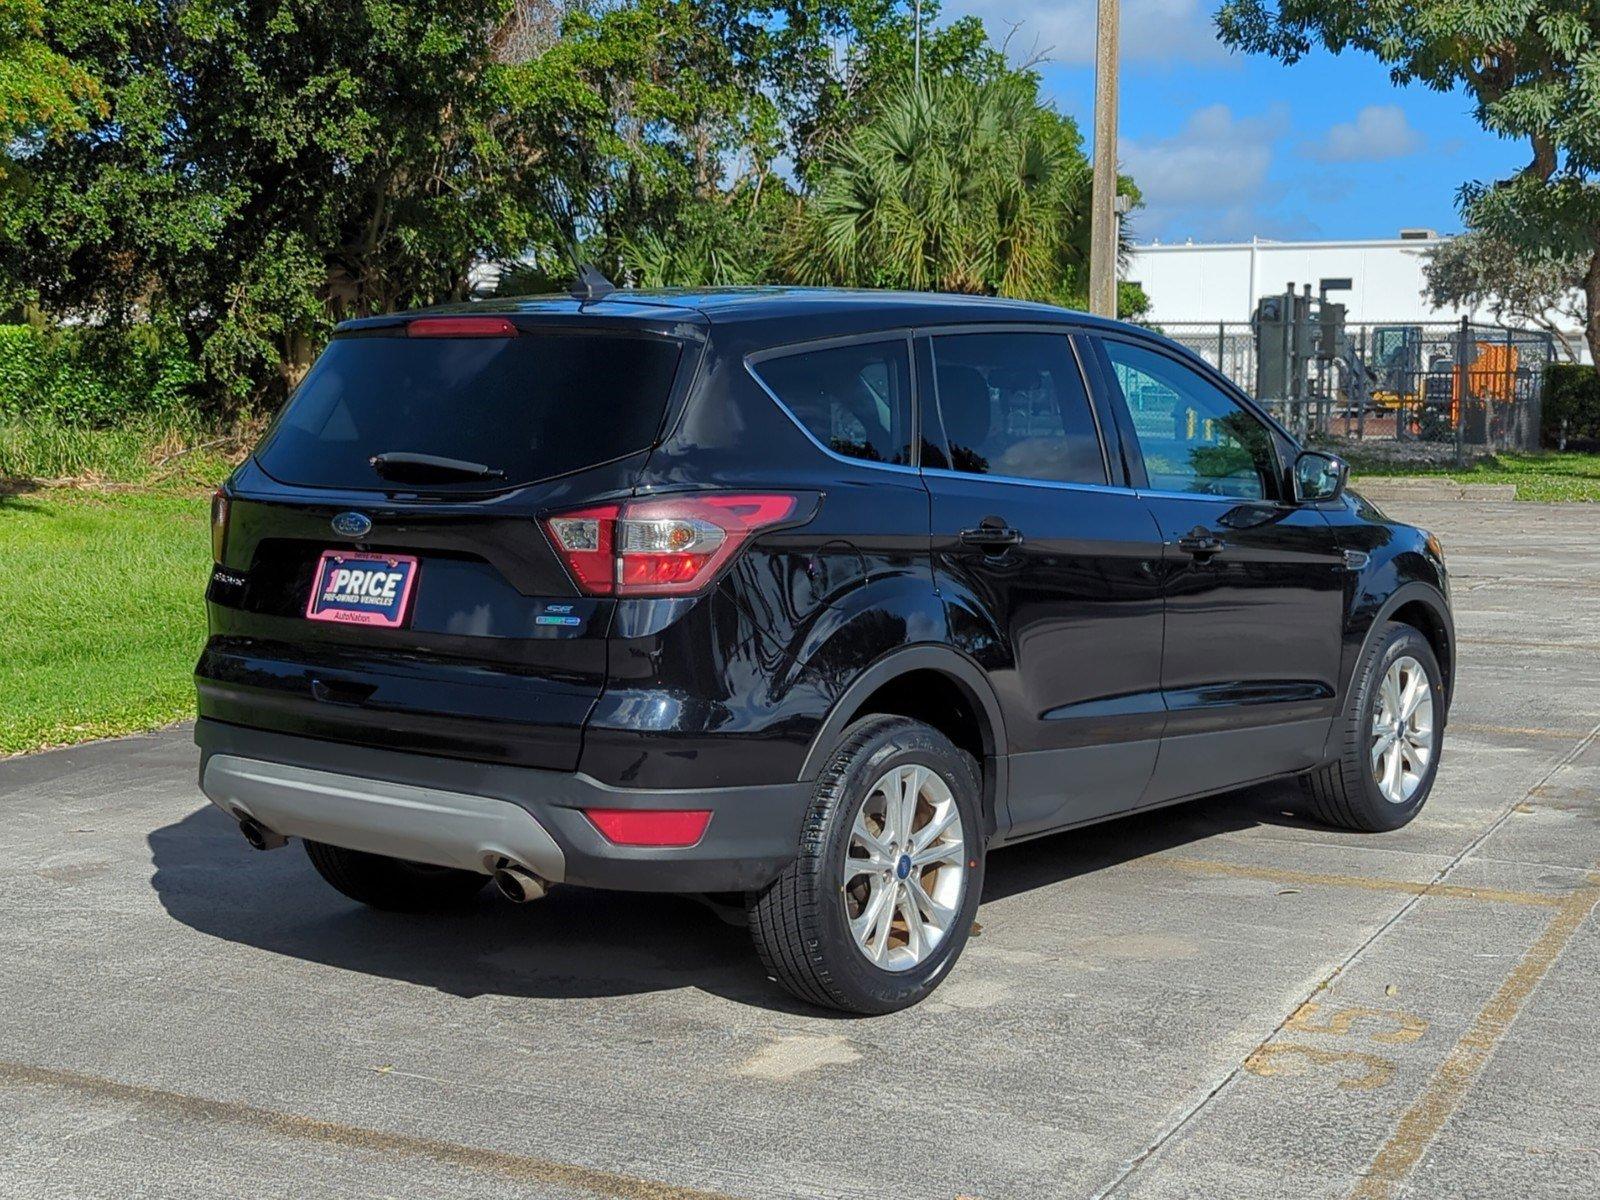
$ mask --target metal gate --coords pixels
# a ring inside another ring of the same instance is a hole
[[[1453,323],[1367,323],[1345,327],[1344,352],[1308,360],[1294,397],[1260,397],[1297,435],[1362,441],[1452,444],[1459,448],[1538,449],[1545,372],[1556,355],[1550,333],[1462,322]],[[1258,347],[1250,322],[1220,322],[1205,324],[1170,324],[1157,329],[1205,358],[1246,391],[1256,394]]]

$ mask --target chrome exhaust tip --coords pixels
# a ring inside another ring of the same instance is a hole
[[[248,815],[240,814],[239,819],[240,831],[249,845],[259,851],[276,849],[287,845],[287,837],[273,832]]]
[[[493,881],[498,891],[509,900],[520,904],[543,898],[552,886],[545,880],[517,864],[507,863],[500,866],[493,874]]]

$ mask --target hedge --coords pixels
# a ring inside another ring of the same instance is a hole
[[[1548,447],[1556,446],[1564,431],[1568,440],[1600,440],[1600,371],[1589,365],[1557,363],[1547,368],[1542,411],[1543,444]]]
[[[23,324],[0,326],[0,421],[22,419],[85,429],[110,429],[153,418],[165,422],[181,422],[196,416],[194,387],[199,375],[178,332],[159,324],[114,331],[72,326],[48,329]]]

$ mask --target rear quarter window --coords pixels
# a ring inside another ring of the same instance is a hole
[[[290,399],[256,454],[262,469],[279,480],[299,485],[382,490],[393,488],[370,465],[373,455],[397,452],[418,453],[483,464],[502,473],[495,486],[525,484],[565,474],[649,448],[657,437],[682,351],[681,342],[632,334],[525,330],[511,337],[407,338],[401,329],[396,335],[336,337]],[[429,490],[482,489],[482,482],[463,481],[429,486]]]
[[[783,354],[762,360],[751,368],[765,386],[817,441],[836,454],[869,462],[910,464],[911,417],[909,356],[904,338],[878,342],[860,343]]]

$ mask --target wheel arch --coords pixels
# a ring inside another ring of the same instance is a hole
[[[1440,591],[1428,582],[1412,580],[1395,589],[1377,608],[1348,669],[1340,712],[1346,711],[1352,700],[1357,683],[1356,674],[1387,623],[1397,621],[1413,626],[1428,640],[1442,671],[1446,720],[1452,699],[1455,682],[1455,630],[1448,602]],[[1340,723],[1336,720],[1330,729],[1327,753],[1331,753]]]
[[[1361,652],[1357,659],[1358,665],[1385,624],[1393,620],[1417,628],[1429,642],[1444,676],[1442,681],[1447,707],[1452,699],[1455,682],[1455,630],[1448,603],[1440,592],[1427,583],[1414,580],[1397,589],[1381,606],[1363,641]]]
[[[881,712],[910,717],[934,726],[978,760],[984,783],[983,805],[987,836],[994,833],[1006,785],[1006,738],[1002,712],[993,688],[979,665],[949,645],[911,645],[885,654],[863,670],[835,700],[809,748],[801,767],[800,780],[815,780],[850,726],[863,716]]]

